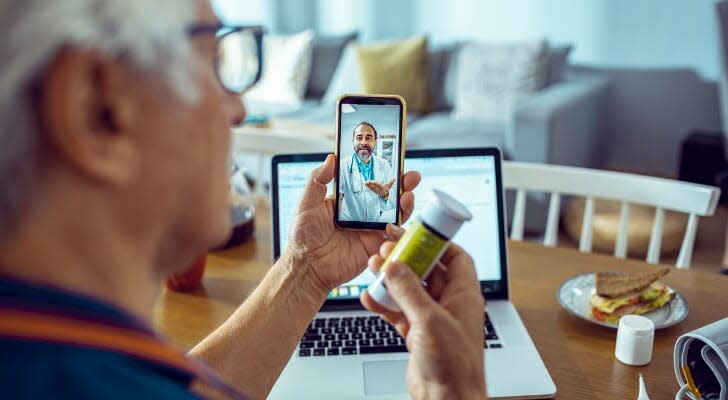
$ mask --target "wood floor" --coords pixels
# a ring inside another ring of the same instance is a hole
[[[728,225],[728,206],[722,205],[717,208],[715,215],[709,218],[701,218],[699,221],[691,268],[696,268],[707,271],[712,271],[719,275],[723,265],[723,256],[726,239],[726,228]],[[562,232],[559,238],[559,246],[576,248],[578,245]],[[674,265],[678,254],[661,257],[661,263]],[[728,276],[726,278],[728,284]]]

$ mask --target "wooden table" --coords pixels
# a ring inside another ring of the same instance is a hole
[[[636,399],[638,373],[643,372],[650,397],[655,400],[673,398],[677,388],[672,361],[673,345],[680,334],[728,316],[728,276],[695,270],[673,270],[662,280],[683,294],[690,309],[688,316],[681,324],[656,332],[652,364],[640,368],[623,365],[614,358],[615,331],[593,325],[570,315],[559,306],[555,296],[556,290],[564,280],[580,273],[599,270],[626,271],[656,267],[640,261],[620,260],[609,256],[579,253],[570,249],[548,248],[533,243],[509,242],[509,249],[512,298],[557,386],[559,399]],[[236,248],[209,255],[203,288],[188,294],[165,292],[155,310],[156,321],[161,331],[181,347],[189,348],[222,323],[250,293],[269,268],[271,261],[271,245],[269,213],[265,202],[260,201],[257,209],[255,240]]]

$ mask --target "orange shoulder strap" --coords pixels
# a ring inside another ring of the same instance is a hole
[[[194,361],[155,338],[129,329],[113,327],[104,324],[37,312],[11,309],[0,309],[0,337],[31,340],[43,342],[67,344],[106,350],[123,354],[164,366],[186,373],[218,391],[225,393],[226,397],[240,399],[247,398],[226,384],[203,364]]]
[[[66,317],[16,310],[0,310],[0,336],[82,346],[108,350],[133,356],[142,359],[169,366],[194,376],[205,375],[187,357],[165,345],[160,341],[138,332],[126,329],[113,327],[104,324],[74,319]]]

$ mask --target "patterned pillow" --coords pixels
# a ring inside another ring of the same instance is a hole
[[[548,48],[545,40],[531,43],[507,44],[471,43],[463,45],[457,60],[457,79],[453,115],[457,119],[472,119],[492,121],[508,121],[519,101],[527,97],[532,93],[546,86],[548,79]]]
[[[302,103],[312,63],[312,46],[314,35],[313,31],[309,30],[293,35],[266,35],[263,40],[263,71],[260,81],[244,95],[245,100],[255,103],[296,106]]]

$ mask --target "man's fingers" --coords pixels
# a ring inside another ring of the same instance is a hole
[[[440,259],[440,262],[446,265],[450,264],[451,260],[463,254],[467,255],[464,249],[458,245],[450,241],[446,250],[442,255]]]
[[[311,173],[299,206],[299,210],[306,210],[320,205],[325,199],[327,189],[326,185],[333,179],[335,172],[335,157],[333,154],[329,154],[324,162]]]
[[[388,242],[385,242],[380,246],[379,253],[381,257],[386,258],[391,252],[395,246],[395,243],[390,241],[386,241]]]
[[[480,338],[483,334],[482,327],[484,300],[471,257],[465,252],[454,249],[447,263],[446,276],[446,284],[441,293],[440,301],[456,319],[470,326],[469,332],[476,338]],[[434,292],[439,288],[432,288]]]
[[[374,275],[378,274],[384,261],[384,258],[379,255],[376,254],[371,256],[368,260],[367,265],[370,270]]]
[[[405,173],[403,177],[402,186],[402,191],[406,192],[414,190],[419,184],[421,180],[421,175],[416,171],[410,171]]]
[[[411,192],[420,184],[421,177],[419,173],[415,171],[409,171],[403,176],[402,187],[403,192],[400,198],[400,222],[406,222],[412,215],[414,207],[414,194]]]
[[[474,264],[470,255],[457,245],[451,242],[440,260],[441,263],[447,266],[446,271],[448,286],[456,291],[465,290],[470,290],[474,288],[478,288],[477,281],[477,274],[475,270]]]
[[[406,222],[411,216],[413,212],[414,208],[414,195],[411,191],[407,191],[402,194],[400,198],[400,223]]]
[[[430,295],[437,301],[441,298],[443,292],[447,285],[447,268],[441,263],[437,263],[426,280],[427,284],[427,290]]]
[[[313,171],[312,175],[316,181],[326,186],[334,177],[335,171],[335,157],[333,154],[329,154],[323,163]]]
[[[420,319],[426,314],[432,311],[436,304],[423,287],[420,280],[408,266],[399,262],[394,262],[385,269],[385,280],[387,289],[391,297],[400,307],[408,320],[413,321]]]
[[[387,224],[385,231],[387,238],[392,241],[397,242],[405,232],[405,229],[404,229],[399,226],[392,224]]]

